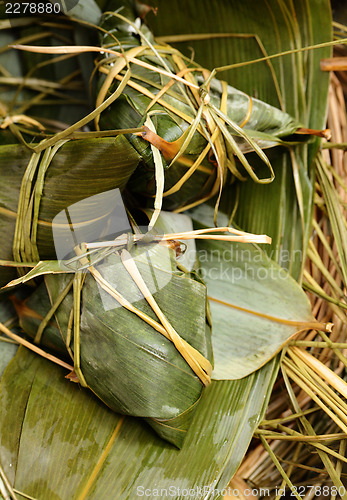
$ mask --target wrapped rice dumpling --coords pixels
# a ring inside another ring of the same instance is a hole
[[[122,135],[115,138],[107,138],[70,141],[61,143],[40,153],[32,153],[22,145],[9,144],[0,148],[0,175],[2,181],[0,185],[0,233],[1,239],[0,260],[22,262],[30,262],[42,259],[56,259],[56,252],[53,241],[52,221],[56,215],[67,207],[81,200],[106,190],[119,189],[123,190],[139,159],[138,154]],[[3,286],[16,276],[16,269],[7,267],[0,267],[0,285]],[[95,204],[88,209],[94,211],[96,217],[101,216]],[[108,214],[108,207],[104,214]]]
[[[165,242],[133,244],[128,251],[124,246],[118,251],[114,251],[86,271],[65,272],[45,276],[45,286],[41,285],[28,300],[26,306],[18,310],[24,330],[32,336],[36,329],[32,327],[38,314],[32,314],[31,307],[43,317],[42,304],[48,294],[55,311],[56,324],[49,323],[43,332],[41,344],[51,346],[53,342],[61,352],[62,340],[74,360],[75,372],[70,376],[89,388],[106,404],[112,409],[123,414],[145,418],[160,436],[179,447],[182,443],[204,386],[209,384],[212,367],[211,329],[207,313],[206,287],[194,272],[189,272],[177,264],[175,249]],[[86,264],[86,257],[82,256],[73,263]]]
[[[110,0],[101,21],[102,33],[101,46],[105,48],[105,53],[97,68],[100,74],[99,91],[96,102],[97,106],[118,89],[122,94],[96,119],[96,126],[102,129],[114,129],[145,126],[143,134],[131,135],[130,140],[143,159],[129,185],[134,192],[150,195],[155,194],[154,163],[152,151],[144,139],[160,150],[165,161],[164,207],[177,211],[182,211],[215,195],[230,176],[243,180],[250,176],[255,182],[266,183],[271,182],[275,176],[270,163],[262,149],[286,143],[284,139],[292,136],[302,126],[288,114],[246,94],[215,78],[212,74],[165,43],[157,42],[145,24],[141,22],[138,2]],[[254,150],[264,163],[265,169],[254,171],[244,154]]]

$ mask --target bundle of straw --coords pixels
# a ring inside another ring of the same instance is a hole
[[[332,143],[324,144],[323,154],[318,157],[316,164],[317,176],[313,223],[303,283],[310,297],[313,312],[319,321],[333,321],[335,326],[329,338],[323,331],[309,331],[299,335],[293,340],[282,359],[282,369],[274,390],[265,418],[261,423],[251,448],[233,481],[233,485],[243,484],[243,490],[251,486],[256,489],[270,492],[264,497],[260,493],[259,498],[279,498],[279,492],[288,493],[293,497],[318,498],[328,495],[332,498],[346,498],[346,475],[344,469],[346,461],[346,405],[347,387],[345,379],[347,345],[346,340],[347,325],[346,312],[346,183],[347,169],[345,152],[346,142],[346,116],[345,97],[341,85],[336,76],[332,75],[329,92],[329,103],[327,124],[332,134]],[[331,59],[329,69],[339,68]]]

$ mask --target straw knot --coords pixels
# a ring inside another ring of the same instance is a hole
[[[200,96],[203,103],[205,105],[209,104],[211,99],[210,100],[210,96],[208,92],[205,88],[201,87],[200,86],[199,93],[200,91]]]

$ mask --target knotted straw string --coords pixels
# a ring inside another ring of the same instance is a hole
[[[13,254],[14,260],[18,262],[39,261],[40,258],[37,246],[37,230],[40,206],[44,185],[45,175],[50,164],[55,155],[60,148],[68,140],[61,140],[53,147],[47,147],[43,153],[33,153],[23,176],[20,191],[18,205],[15,231],[13,243]],[[25,274],[24,269],[17,269],[21,275]]]

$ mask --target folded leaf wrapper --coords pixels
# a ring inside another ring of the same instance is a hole
[[[87,272],[83,275],[79,298],[80,319],[76,320],[76,284],[65,297],[57,309],[55,315],[62,337],[75,359],[76,373],[76,345],[80,351],[78,364],[88,387],[114,411],[129,415],[145,418],[160,436],[179,447],[182,445],[204,385],[196,375],[171,341],[136,314],[121,306],[112,296],[99,286],[92,272]],[[148,245],[132,246],[130,260],[134,263],[160,309],[168,321],[183,340],[187,342],[212,363],[211,329],[207,319],[206,287],[195,274],[180,270],[176,267],[176,256],[174,250],[163,244]],[[156,322],[158,318],[145,299],[117,253],[113,253],[97,265],[97,272],[123,297],[142,313]],[[71,273],[45,276],[45,283],[53,305],[74,278]],[[40,286],[30,299],[32,305],[40,303],[40,299],[33,296],[46,293]],[[32,335],[29,316],[22,318],[22,326]],[[47,333],[50,344],[55,331],[50,325]],[[71,317],[79,323],[79,329],[71,328]]]
[[[164,204],[166,208],[177,210],[201,202],[217,193],[221,185],[225,183],[230,173],[242,181],[250,175],[256,182],[265,183],[271,182],[274,177],[271,165],[262,149],[286,143],[285,138],[295,133],[302,126],[294,118],[280,110],[248,95],[215,78],[210,79],[211,72],[202,68],[165,43],[158,43],[144,23],[139,29],[135,22],[136,12],[122,2],[113,0],[107,3],[108,10],[102,18],[101,27],[107,32],[102,37],[102,46],[123,53],[124,57],[115,57],[111,54],[105,54],[97,66],[101,75],[97,106],[118,89],[122,93],[101,115],[95,124],[102,129],[111,129],[137,127],[143,125],[149,117],[157,133],[143,132],[142,138],[154,144],[162,153],[166,161]],[[130,136],[131,142],[142,156],[143,161],[129,185],[133,191],[153,195],[155,190],[154,173],[154,163],[151,148],[138,137]],[[243,154],[255,150],[266,166],[256,173]],[[239,165],[234,162],[237,156]],[[122,6],[120,13],[115,12]]]
[[[77,202],[107,190],[118,189],[122,190],[139,161],[139,155],[122,135],[115,138],[85,139],[65,142],[48,160],[46,152],[37,155],[20,145],[0,146],[0,176],[2,181],[0,187],[0,231],[1,241],[0,260],[26,262],[57,258],[53,240],[52,221],[58,213]],[[15,277],[15,268],[0,267],[0,285],[2,286]],[[97,207],[93,205],[88,212],[88,217],[94,209],[94,215],[102,216],[96,212]],[[32,167],[33,161],[37,161],[36,172]]]

